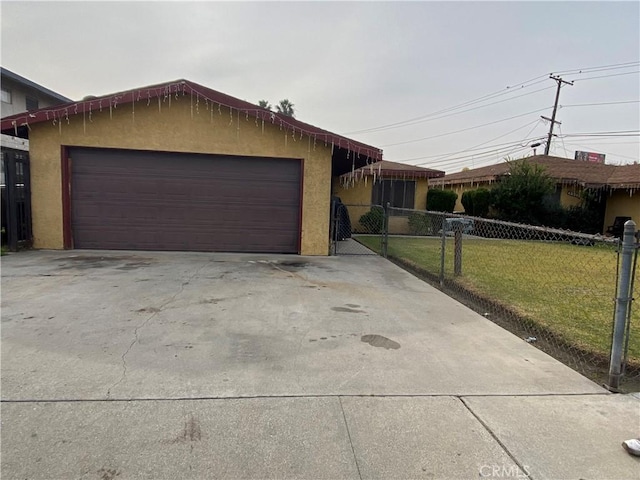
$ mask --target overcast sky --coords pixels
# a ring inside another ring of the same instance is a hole
[[[532,153],[528,145],[545,136],[549,126],[539,115],[551,116],[556,83],[547,76],[552,72],[576,83],[561,88],[558,133],[568,136],[554,139],[550,153],[573,158],[575,149],[606,153],[608,163],[630,163],[639,159],[640,95],[640,2],[262,2],[64,2],[13,2],[1,1],[1,66],[75,100],[88,95],[100,95],[183,78],[254,103],[266,98],[273,104],[286,97],[294,104],[298,119],[383,149],[385,159],[442,169],[450,173]],[[631,136],[575,137],[571,134],[635,131]],[[410,125],[401,123],[418,118]]]

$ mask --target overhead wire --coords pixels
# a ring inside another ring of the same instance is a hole
[[[536,113],[547,110],[552,107],[545,107],[540,109],[534,110],[526,113],[513,116],[495,121],[482,124],[467,128],[440,134],[428,137],[426,137],[416,140],[385,145],[382,147],[388,147],[400,145],[410,143],[438,138],[476,129],[495,124],[518,118]]]
[[[584,73],[590,73],[600,71],[616,70],[618,69],[629,68],[640,65],[640,62],[636,61],[632,61],[634,62],[629,62],[614,64],[592,67],[586,67],[567,70],[563,70],[554,72],[553,73],[557,75],[566,75]]]
[[[616,105],[640,103],[640,100],[631,100],[627,101],[619,101],[607,102],[591,103],[577,104],[559,105],[559,109],[560,108],[581,107],[590,106]]]
[[[632,157],[620,154],[602,151],[602,150],[597,148],[593,148],[592,146],[581,144],[571,142],[567,142],[568,145],[571,145],[587,149],[596,153],[606,154],[611,156],[624,158],[636,161],[640,160],[639,159],[638,157]]]
[[[525,128],[530,125],[535,124],[531,130],[525,135],[525,139],[529,137],[529,136],[541,122],[541,119],[537,119],[499,136],[475,145],[466,149],[456,152],[449,154],[442,154],[434,156],[436,162],[437,161],[444,160],[458,154],[467,152],[472,151],[480,147],[499,139],[514,133],[519,130]],[[509,142],[501,145],[513,145],[513,142]],[[499,146],[501,144],[492,146],[492,147]]]
[[[344,132],[344,135],[349,135],[367,133],[401,127],[407,125],[412,125],[425,119],[460,109],[461,108],[483,102],[501,96],[509,94],[516,91],[516,87],[527,88],[536,84],[546,81],[547,77],[543,75],[521,83],[510,86],[496,92],[482,96],[476,99],[471,100],[440,110],[416,117],[401,121],[375,127],[347,132]],[[538,90],[535,92],[531,92],[525,95],[548,89],[548,88]],[[535,80],[538,80],[532,83],[527,83]],[[539,81],[541,77],[545,77]],[[519,97],[512,97],[514,99]]]
[[[511,85],[505,88],[453,106],[413,118],[392,123],[364,129],[356,130],[343,133],[347,135],[371,133],[392,128],[397,128],[414,124],[428,118],[436,116],[489,100],[501,96],[506,95],[523,88],[527,88],[547,80],[549,76],[555,73],[551,73],[534,77],[528,80]],[[616,70],[638,66],[640,62],[627,62],[623,63],[577,69],[556,71],[555,74],[572,75],[578,75],[602,71]],[[634,71],[594,77],[589,77],[577,80],[585,80],[597,78],[605,78],[609,76],[627,75],[633,73],[639,73]],[[514,99],[519,97],[511,97]]]

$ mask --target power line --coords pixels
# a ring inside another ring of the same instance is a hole
[[[405,120],[383,125],[342,133],[346,135],[361,134],[405,126],[412,125],[428,118],[440,115],[495,98],[500,96],[507,95],[519,89],[527,88],[547,80],[548,75],[540,75],[489,94],[440,110],[416,117]],[[558,71],[557,74],[573,75],[577,75],[594,72],[614,70],[634,67],[640,64],[640,62],[627,62],[623,63],[577,69]],[[611,76],[624,75],[638,72],[627,72],[625,73],[583,78],[578,80],[586,80],[596,78],[604,78]]]
[[[454,131],[423,138],[415,140],[405,142],[401,142],[393,144],[389,144],[382,147],[388,147],[400,145],[420,141],[433,139],[451,135],[495,124],[529,115],[543,111],[547,110],[549,107],[543,108],[528,112],[523,114],[517,115],[499,120]]]
[[[589,80],[614,77],[627,75],[640,73],[640,70],[636,70],[636,71],[620,73],[607,75],[596,76],[583,78],[575,79],[574,82]]]
[[[615,156],[632,160],[637,161],[639,160],[639,157],[630,157],[628,156],[615,153],[606,152],[596,148],[582,144],[567,142],[568,145],[571,145],[590,150],[595,152],[596,153],[607,154],[605,155]]]
[[[441,119],[476,110],[519,98],[530,95],[553,88],[554,87],[545,87],[531,92],[506,99],[475,107],[467,109],[457,112],[455,112],[440,116],[426,119],[419,121],[385,129],[380,130],[385,130],[418,124]],[[393,144],[383,145],[381,147],[398,145],[416,142],[424,139],[416,139],[403,142]]]
[[[513,142],[505,144],[506,146],[498,148],[495,146],[486,147],[487,151],[471,154],[469,154],[458,157],[429,161],[415,164],[416,165],[443,165],[441,166],[450,165],[463,164],[474,158],[482,158],[499,154],[504,154],[511,151],[517,150],[530,149],[529,145],[522,145],[522,142]],[[417,160],[421,160],[430,157],[424,156],[398,160],[396,161],[403,162],[409,162]]]
[[[496,140],[504,137],[535,123],[534,127],[529,131],[525,137],[526,138],[530,135],[541,122],[541,120],[539,119],[521,126],[504,134],[468,148],[466,149],[448,154],[444,154],[436,155],[430,158],[436,158],[435,162],[436,161],[441,161],[449,158],[455,155],[462,153],[473,151],[478,149],[478,147],[483,146]],[[510,142],[491,146],[493,148],[498,146],[507,145],[512,146],[514,142]],[[488,146],[483,149],[489,148]]]
[[[592,106],[613,105],[628,104],[640,103],[640,100],[632,100],[630,101],[618,101],[610,102],[590,103],[578,104],[560,105],[560,108],[581,107],[590,106]]]
[[[568,75],[584,73],[589,73],[599,71],[616,70],[618,69],[629,68],[640,65],[640,62],[636,61],[632,62],[628,62],[601,66],[580,68],[560,71],[554,72],[556,74]]]
[[[355,131],[345,132],[344,135],[350,135],[364,133],[371,133],[377,131],[393,128],[398,128],[402,126],[411,125],[418,123],[423,120],[432,117],[460,109],[461,108],[479,103],[495,98],[512,93],[516,87],[527,88],[544,81],[544,79],[528,84],[526,83],[532,80],[513,86],[509,86],[504,89],[460,104],[427,114],[402,121]],[[540,78],[536,76],[533,80]],[[547,88],[538,90],[539,91],[545,90]],[[529,92],[533,93],[537,92]]]

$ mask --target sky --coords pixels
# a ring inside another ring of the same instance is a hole
[[[607,163],[631,163],[640,161],[640,2],[455,2],[142,2],[0,2],[1,30],[0,65],[74,100],[121,91],[184,78],[253,103],[265,98],[274,104],[287,97],[294,105],[297,119],[382,149],[386,160],[434,168],[450,173],[533,154],[532,144],[545,141],[551,124],[540,116],[551,117],[557,83],[548,76],[554,73],[574,85],[562,85],[550,154],[572,158],[576,150],[605,153]],[[535,152],[543,153],[544,143]]]

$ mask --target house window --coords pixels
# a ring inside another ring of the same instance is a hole
[[[32,97],[27,96],[26,99],[26,108],[28,111],[32,110],[36,110],[39,108],[38,105],[38,100]]]
[[[12,98],[11,91],[3,88],[1,90],[1,101],[4,103],[11,104],[12,102]]]
[[[415,181],[397,180],[382,180],[374,185],[372,195],[372,203],[378,205],[386,206],[388,202],[391,207],[413,209],[415,198]]]

